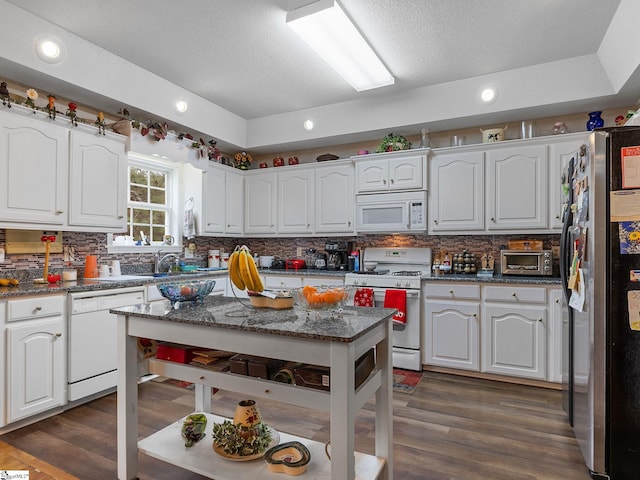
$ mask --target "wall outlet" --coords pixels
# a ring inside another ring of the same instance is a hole
[[[4,248],[0,248],[0,263],[4,262],[5,260],[5,252]]]
[[[302,257],[303,255],[303,248],[301,247],[297,247],[296,254],[297,257]]]
[[[189,247],[185,247],[184,250],[184,258],[187,259],[193,259],[194,257],[194,252]]]

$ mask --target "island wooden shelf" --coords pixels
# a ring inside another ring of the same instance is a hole
[[[118,480],[137,479],[138,451],[216,480],[244,480],[282,478],[281,474],[270,473],[264,461],[235,462],[219,457],[212,451],[211,424],[225,420],[212,414],[212,387],[238,392],[247,395],[328,412],[330,419],[330,441],[331,461],[325,456],[325,444],[280,432],[280,442],[298,440],[309,448],[312,455],[308,470],[300,479],[393,480],[392,370],[391,365],[392,309],[350,307],[340,317],[323,320],[300,311],[276,312],[252,312],[245,318],[230,314],[237,304],[221,297],[209,297],[202,306],[177,311],[163,310],[162,306],[143,304],[111,310],[118,315],[119,358],[118,375]],[[152,373],[195,383],[195,412],[205,412],[210,418],[206,437],[190,449],[185,448],[181,436],[182,418],[138,442],[138,416],[137,337],[197,346],[329,367],[331,371],[329,392],[193,366],[152,359],[149,366]],[[372,396],[375,400],[375,452],[372,456],[355,451],[355,418],[358,411]],[[355,389],[355,361],[373,347],[377,365],[359,387]]]

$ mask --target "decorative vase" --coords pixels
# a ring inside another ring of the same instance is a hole
[[[589,113],[589,119],[586,124],[587,130],[592,131],[597,128],[600,128],[604,126],[604,121],[601,117],[601,111],[595,111]]]
[[[256,403],[254,400],[243,400],[238,403],[235,411],[233,421],[234,425],[240,425],[243,427],[254,427],[262,422],[262,418]]]

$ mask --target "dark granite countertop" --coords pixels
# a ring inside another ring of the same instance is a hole
[[[144,278],[140,278],[144,275],[135,274],[139,278],[119,281],[103,281],[92,279],[80,279],[74,282],[61,282],[53,284],[38,284],[31,281],[22,281],[18,286],[6,287],[0,287],[0,299],[5,298],[32,295],[45,295],[71,293],[105,290],[163,283],[174,281],[222,277],[227,277],[227,270],[220,270],[211,272],[186,273],[179,275],[173,275],[161,277],[155,277],[151,274]]]
[[[110,310],[111,313],[123,314],[161,321],[168,321],[217,328],[221,328],[326,341],[352,342],[381,323],[390,321],[395,309],[371,307],[346,307],[340,312],[308,311],[298,306],[288,309],[253,308],[248,302],[241,302],[232,298],[208,296],[202,305],[183,304],[177,309],[172,309],[169,301],[134,305]]]
[[[496,274],[491,277],[476,276],[475,274],[449,274],[429,277],[423,277],[424,281],[462,282],[479,283],[515,284],[547,286],[545,285],[561,285],[561,278],[552,276],[504,276],[500,274]]]

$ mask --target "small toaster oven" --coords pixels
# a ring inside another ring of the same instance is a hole
[[[502,250],[500,259],[501,273],[504,275],[530,275],[534,276],[552,275],[553,269],[553,257],[552,250]]]

